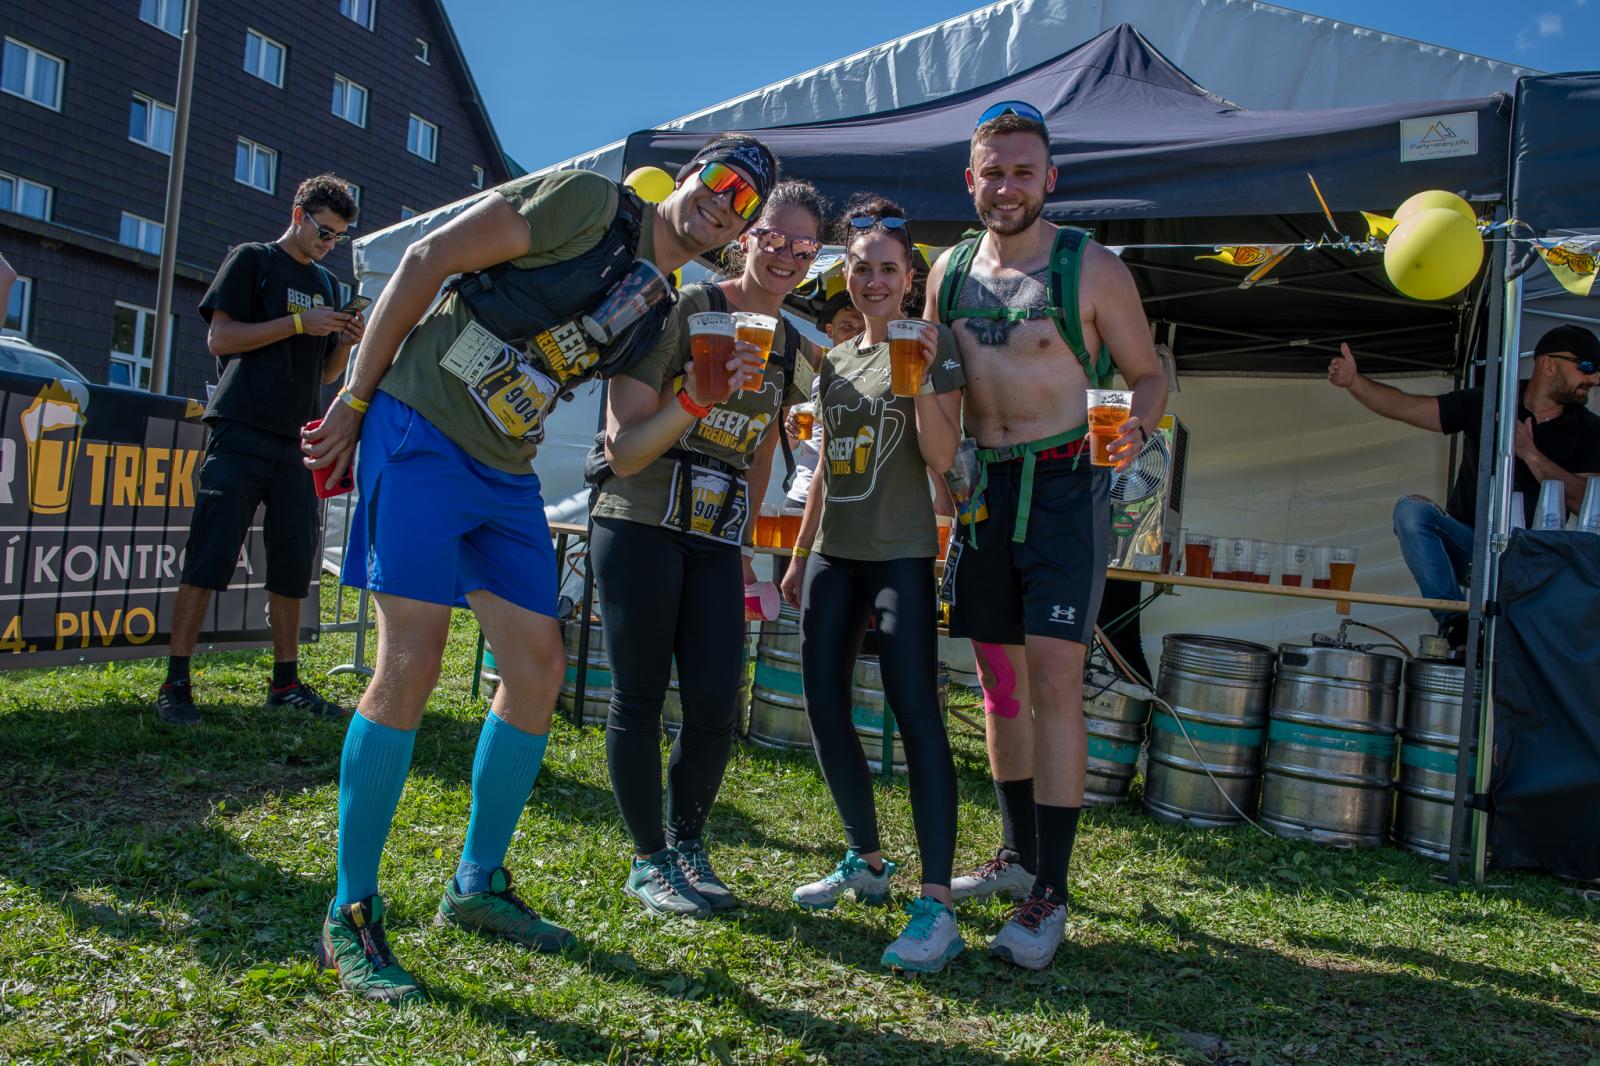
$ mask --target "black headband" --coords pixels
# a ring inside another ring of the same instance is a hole
[[[749,137],[732,137],[717,141],[703,148],[677,172],[677,180],[681,180],[698,167],[709,162],[718,162],[737,167],[747,175],[764,202],[776,183],[777,161],[769,149],[760,141]]]

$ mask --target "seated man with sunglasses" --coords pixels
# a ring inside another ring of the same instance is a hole
[[[1410,394],[1362,375],[1348,343],[1342,345],[1341,354],[1330,362],[1328,379],[1376,414],[1423,429],[1448,434],[1463,433],[1465,440],[1455,483],[1445,509],[1424,496],[1407,496],[1396,502],[1393,525],[1403,556],[1424,598],[1459,599],[1468,574],[1472,553],[1483,397],[1481,386],[1435,396]],[[1586,476],[1600,472],[1600,417],[1586,407],[1590,389],[1600,382],[1600,341],[1591,330],[1568,323],[1547,331],[1535,346],[1532,372],[1519,397],[1515,435],[1514,490],[1522,494],[1525,521],[1531,526],[1542,480],[1564,482],[1566,510],[1574,512],[1581,506]],[[1465,615],[1434,611],[1442,632],[1456,650],[1465,642]]]
[[[692,258],[729,242],[750,226],[775,181],[777,162],[764,144],[733,136],[707,144],[680,174],[677,189],[657,206],[596,173],[578,170],[520,177],[489,191],[411,245],[375,305],[350,378],[316,429],[302,433],[306,462],[336,483],[362,444],[355,472],[359,493],[345,557],[344,583],[371,589],[377,607],[377,668],[346,733],[340,768],[336,894],[323,915],[316,959],[361,999],[394,1002],[419,998],[421,987],[389,951],[377,880],[380,858],[409,769],[418,725],[439,675],[454,606],[470,607],[495,653],[502,679],[478,741],[471,774],[472,800],[460,862],[438,905],[436,922],[547,952],[564,948],[573,934],[539,916],[520,896],[504,866],[513,834],[541,766],[566,657],[557,623],[557,566],[533,460],[548,414],[560,397],[597,374],[616,375],[655,347],[673,304],[663,277]]]
[[[318,542],[318,508],[310,473],[301,462],[299,432],[321,409],[321,388],[342,376],[352,347],[362,336],[362,317],[338,311],[338,286],[332,274],[317,263],[342,242],[358,210],[345,182],[331,173],[306,179],[296,190],[289,227],[274,243],[245,243],[232,249],[199,306],[209,324],[208,347],[221,364],[221,378],[203,418],[211,427],[173,615],[169,669],[156,701],[160,718],[174,725],[197,725],[201,719],[192,697],[190,662],[212,591],[226,589],[235,576],[241,548],[259,504],[265,503],[265,577],[275,661],[266,703],[333,719],[348,713],[301,682],[296,669],[300,603],[308,593]]]

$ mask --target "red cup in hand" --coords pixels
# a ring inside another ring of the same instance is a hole
[[[344,494],[353,490],[354,484],[351,467],[347,469],[339,481],[330,485],[328,479],[331,467],[311,469],[315,494],[318,498],[325,499]],[[306,423],[305,429],[314,430],[322,424],[321,418]]]

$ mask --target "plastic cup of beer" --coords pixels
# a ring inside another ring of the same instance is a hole
[[[1319,589],[1329,589],[1331,585],[1330,563],[1331,549],[1325,546],[1318,546],[1311,549],[1309,563],[1312,587]]]
[[[1119,437],[1121,425],[1131,416],[1131,392],[1123,390],[1088,389],[1087,394],[1087,414],[1091,447],[1091,464],[1097,466],[1110,467],[1115,465],[1109,455],[1109,446]]]
[[[803,512],[797,509],[784,508],[779,515],[777,541],[774,546],[781,548],[791,548],[797,543]]]
[[[755,547],[778,547],[779,509],[775,506],[770,504],[763,504],[758,512],[752,540]]]
[[[1289,543],[1284,548],[1280,584],[1287,586],[1300,587],[1306,572],[1311,562],[1311,551],[1306,545]]]
[[[1189,576],[1207,578],[1213,575],[1212,553],[1213,549],[1213,537],[1207,534],[1190,532],[1186,531],[1184,547],[1184,573]]]
[[[891,369],[891,393],[898,397],[915,397],[920,391],[926,365],[923,350],[922,338],[925,322],[913,319],[892,320],[888,326]]]
[[[1212,578],[1225,580],[1229,578],[1229,569],[1231,553],[1231,545],[1233,538],[1218,536],[1214,538],[1212,557]]]
[[[942,559],[947,555],[949,541],[955,518],[939,514],[936,518],[936,529],[938,540],[937,558]]]
[[[759,358],[764,369],[772,347],[777,321],[775,317],[751,312],[737,312],[733,315],[737,339],[754,345],[760,352]],[[763,384],[763,378],[760,374],[744,382],[742,387],[744,391],[759,391]]]
[[[813,438],[815,421],[815,412],[814,407],[811,403],[797,404],[793,409],[795,420],[795,435],[797,440],[808,441]]]
[[[1265,540],[1254,540],[1250,581],[1263,584],[1270,583],[1271,574],[1277,553],[1277,543]]]
[[[1229,538],[1229,556],[1227,562],[1227,572],[1224,576],[1231,580],[1247,582],[1251,580],[1256,541],[1252,538]]]
[[[1357,549],[1353,547],[1331,547],[1329,557],[1329,568],[1331,588],[1341,591],[1350,591],[1357,557]],[[1346,615],[1350,613],[1351,605],[1350,601],[1341,600],[1336,603],[1337,614]]]
[[[728,392],[730,375],[726,364],[731,360],[736,336],[734,316],[723,312],[700,312],[688,316],[695,387],[704,396],[718,396]]]

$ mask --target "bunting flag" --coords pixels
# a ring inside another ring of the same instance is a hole
[[[1399,223],[1395,219],[1370,212],[1362,211],[1361,213],[1368,226],[1368,240],[1386,239]]]
[[[1196,260],[1216,260],[1231,266],[1243,268],[1253,268],[1261,266],[1294,246],[1290,245],[1242,245],[1238,246],[1217,246],[1214,254],[1196,256]]]
[[[1597,267],[1597,255],[1600,251],[1600,239],[1582,238],[1565,240],[1552,247],[1536,246],[1536,250],[1546,263],[1555,279],[1570,293],[1581,296],[1589,296],[1593,290]]]

